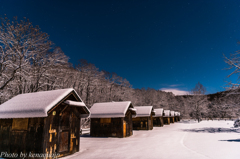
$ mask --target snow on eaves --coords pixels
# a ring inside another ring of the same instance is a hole
[[[48,116],[47,112],[61,101],[70,93],[74,90],[75,93],[81,101],[82,105],[86,107],[84,103],[83,103],[81,99],[75,91],[74,89],[70,88],[66,89],[63,89],[48,91],[37,92],[33,93],[21,94],[14,97],[1,105],[0,106],[0,118],[25,118],[42,117],[46,117]]]
[[[125,117],[125,115],[129,107],[132,105],[130,101],[125,101],[121,102],[115,102],[97,103],[93,104],[93,105],[90,110],[91,112],[91,118],[110,118]]]
[[[69,100],[67,100],[63,103],[73,106],[84,106],[86,105],[82,102],[73,101]]]

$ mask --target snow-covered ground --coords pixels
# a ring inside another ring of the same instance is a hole
[[[154,127],[154,129],[149,131],[133,131],[133,136],[125,138],[105,138],[91,137],[88,135],[83,135],[80,140],[80,152],[64,158],[67,159],[75,159],[79,158],[84,159],[130,159],[134,158],[139,159],[139,158],[146,159],[217,159],[240,159],[240,129],[233,128],[233,121],[203,121],[199,123],[192,121],[183,121],[168,125],[164,125],[164,127]]]

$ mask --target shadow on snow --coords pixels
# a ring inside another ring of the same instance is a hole
[[[82,135],[79,137],[90,138],[110,138],[108,137],[91,137],[90,134],[91,133],[87,133]]]
[[[204,133],[240,133],[240,129],[228,128],[216,128],[208,127],[210,128],[206,128],[192,129],[183,129],[183,131],[189,132]]]
[[[176,123],[190,124],[197,123],[197,121],[191,120],[182,120],[179,122]]]
[[[230,140],[220,140],[218,141],[222,141],[235,142],[240,142],[240,139],[232,139]]]

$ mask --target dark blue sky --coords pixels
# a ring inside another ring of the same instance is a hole
[[[191,90],[197,82],[202,83],[207,89],[208,93],[214,93],[218,91],[222,91],[225,84],[224,80],[229,73],[223,70],[226,66],[223,59],[223,53],[228,55],[240,49],[240,47],[237,43],[240,39],[240,1],[236,0],[155,0],[104,0],[86,1],[70,0],[66,1],[60,0],[0,0],[0,15],[6,14],[10,18],[17,15],[20,19],[25,16],[35,25],[39,25],[42,30],[50,35],[50,39],[58,46],[60,46],[66,55],[70,57],[70,62],[76,64],[79,59],[85,59],[91,63],[93,63],[101,70],[105,70],[111,72],[115,72],[120,76],[127,79],[135,88],[149,87],[157,89],[176,89],[186,91]]]

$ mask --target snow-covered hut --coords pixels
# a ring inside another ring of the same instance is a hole
[[[160,127],[162,127],[164,125],[163,118],[164,112],[163,108],[156,108],[158,109],[154,109],[155,113],[155,115],[153,117],[153,126]]]
[[[174,111],[170,111],[170,123],[174,123],[175,121],[174,120],[175,116],[175,112]]]
[[[169,125],[170,123],[170,119],[171,115],[170,117],[171,113],[170,115],[170,110],[164,110],[163,121],[164,121],[164,125]]]
[[[80,137],[79,139],[81,118],[87,118],[91,113],[74,89],[70,88],[68,89],[62,89],[49,91],[45,91],[33,93],[21,94],[14,97],[1,105],[0,106],[0,148],[1,152],[15,153],[19,156],[21,152],[31,157],[35,156],[41,158],[53,157],[59,154],[58,157],[72,154],[79,151]]]
[[[175,112],[175,122],[176,122],[180,121],[180,112]]]
[[[97,137],[124,137],[131,136],[132,134],[132,115],[137,113],[136,112],[136,111],[133,107],[132,103],[129,101],[124,101],[122,102],[115,102],[97,103],[93,104],[93,105],[90,110],[91,112],[91,121],[90,136]]]
[[[175,111],[174,114],[174,121],[177,122],[178,122],[178,112]]]
[[[133,115],[132,121],[133,125],[133,130],[152,130],[153,128],[153,115],[155,115],[155,113],[153,107],[154,106],[137,106],[133,108],[136,109],[136,115]]]

